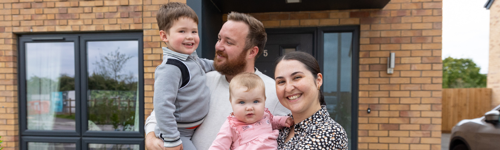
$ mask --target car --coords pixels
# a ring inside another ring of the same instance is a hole
[[[479,118],[471,119],[466,119],[462,120],[453,127],[452,130],[450,139],[449,150],[500,150],[500,124],[499,120],[500,114],[500,105],[490,111],[486,112],[484,116]]]

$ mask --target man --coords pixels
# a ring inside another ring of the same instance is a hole
[[[249,72],[254,73],[263,79],[266,89],[266,106],[274,115],[283,116],[290,112],[280,104],[277,98],[275,88],[275,83],[273,79],[263,74],[254,67],[256,58],[261,54],[267,39],[267,35],[264,27],[262,23],[256,19],[248,15],[240,13],[233,12],[228,15],[228,21],[222,27],[218,36],[218,41],[215,47],[216,51],[216,55],[214,59],[214,67],[219,72],[213,72],[207,73],[207,84],[211,93],[209,112],[205,120],[195,132],[192,138],[194,145],[200,150],[205,150],[209,148],[216,136],[220,128],[228,116],[232,111],[229,99],[229,83],[234,76],[243,72]],[[154,132],[154,128],[156,125],[156,119],[154,110],[147,119],[145,128],[146,132],[146,148],[155,150],[158,149],[163,149],[163,141],[155,137]]]

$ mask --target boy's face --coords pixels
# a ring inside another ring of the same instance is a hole
[[[265,106],[265,100],[266,98],[264,94],[264,89],[259,87],[247,91],[246,92],[247,88],[243,86],[237,86],[231,90],[231,103],[233,111],[234,116],[240,121],[247,123],[254,123],[262,119],[264,114]]]
[[[160,34],[161,39],[165,42],[168,48],[179,53],[187,54],[191,54],[195,51],[199,44],[200,38],[199,40],[198,29],[198,25],[195,21],[190,18],[186,17],[182,17],[175,21],[172,26],[169,30],[170,31],[166,32],[162,30],[161,29]]]

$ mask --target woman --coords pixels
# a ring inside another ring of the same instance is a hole
[[[280,103],[291,111],[291,116],[296,124],[289,128],[285,128],[281,129],[278,139],[278,149],[348,149],[348,142],[347,135],[342,126],[330,118],[325,106],[324,98],[320,90],[322,83],[322,75],[318,63],[315,58],[308,54],[303,52],[292,52],[285,55],[277,60],[275,72],[276,90]]]

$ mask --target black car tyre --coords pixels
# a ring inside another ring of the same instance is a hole
[[[461,143],[459,144],[454,146],[452,150],[468,150],[467,146],[465,144]]]

